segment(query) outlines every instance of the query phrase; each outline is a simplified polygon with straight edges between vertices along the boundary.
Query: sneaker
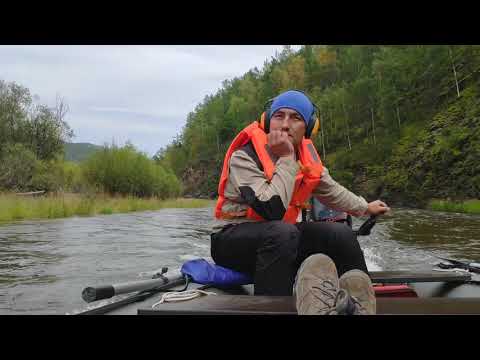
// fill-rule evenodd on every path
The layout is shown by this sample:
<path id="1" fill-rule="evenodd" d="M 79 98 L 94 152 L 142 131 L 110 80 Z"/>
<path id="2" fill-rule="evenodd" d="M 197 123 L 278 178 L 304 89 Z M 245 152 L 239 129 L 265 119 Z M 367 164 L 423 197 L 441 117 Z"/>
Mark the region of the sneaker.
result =
<path id="1" fill-rule="evenodd" d="M 296 307 L 298 315 L 330 315 L 337 314 L 336 304 L 338 299 L 344 297 L 344 290 L 339 296 L 339 281 L 336 267 L 332 260 L 327 256 L 322 254 L 316 254 L 309 257 L 303 262 L 298 271 L 294 286 L 294 294 L 296 298 Z"/>
<path id="2" fill-rule="evenodd" d="M 349 293 L 355 309 L 354 308 L 353 315 L 372 315 L 376 313 L 376 300 L 374 290 L 369 276 L 361 270 L 350 270 L 342 275 L 339 280 L 339 284 L 340 288 L 345 290 Z M 351 305 L 346 307 L 351 308 Z"/>
<path id="3" fill-rule="evenodd" d="M 354 301 L 346 289 L 339 288 L 336 298 L 335 303 L 335 314 L 340 315 L 355 315 L 356 313 L 356 306 Z"/>

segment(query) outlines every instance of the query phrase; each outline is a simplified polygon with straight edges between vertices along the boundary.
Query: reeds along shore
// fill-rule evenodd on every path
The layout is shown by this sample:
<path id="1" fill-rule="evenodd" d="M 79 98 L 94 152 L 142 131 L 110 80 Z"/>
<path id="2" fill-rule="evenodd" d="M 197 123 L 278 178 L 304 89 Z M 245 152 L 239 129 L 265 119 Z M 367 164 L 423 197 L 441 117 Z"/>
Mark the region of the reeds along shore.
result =
<path id="1" fill-rule="evenodd" d="M 213 206 L 213 200 L 185 198 L 167 199 L 163 200 L 158 198 L 141 198 L 130 196 L 112 196 L 105 194 L 86 195 L 69 193 L 57 195 L 29 196 L 19 196 L 10 193 L 0 194 L 0 222 L 7 222 L 31 219 L 45 219 L 64 218 L 74 216 L 90 216 L 138 211 L 155 210 L 166 208 L 195 208 Z M 436 199 L 430 201 L 427 207 L 430 210 L 476 214 L 480 214 L 480 200 L 467 200 L 462 202 Z"/>
<path id="2" fill-rule="evenodd" d="M 111 196 L 103 194 L 90 195 L 70 194 L 40 196 L 36 197 L 18 196 L 14 194 L 0 194 L 0 222 L 9 222 L 18 220 L 35 219 L 45 219 L 64 218 L 74 216 L 92 216 L 102 214 L 106 214 L 123 213 L 135 211 L 157 210 L 164 208 L 196 208 L 209 206 L 213 203 L 211 200 L 178 198 L 177 199 L 141 198 L 129 196 L 122 197 Z"/>
<path id="3" fill-rule="evenodd" d="M 452 212 L 457 212 L 475 214 L 480 214 L 480 200 L 471 199 L 473 200 L 467 200 L 462 202 L 458 202 L 446 200 L 431 200 L 428 205 L 429 210 Z"/>

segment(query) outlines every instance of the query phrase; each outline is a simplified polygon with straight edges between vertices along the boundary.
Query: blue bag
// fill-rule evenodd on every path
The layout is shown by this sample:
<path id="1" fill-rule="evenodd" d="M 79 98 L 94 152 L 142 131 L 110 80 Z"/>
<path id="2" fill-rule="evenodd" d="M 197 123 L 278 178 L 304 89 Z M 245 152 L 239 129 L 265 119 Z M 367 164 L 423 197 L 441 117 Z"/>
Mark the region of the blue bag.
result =
<path id="1" fill-rule="evenodd" d="M 226 268 L 218 265 L 209 263 L 204 259 L 199 259 L 191 260 L 183 264 L 180 271 L 183 275 L 187 275 L 191 277 L 195 283 L 228 287 L 226 286 L 244 285 L 253 283 L 253 279 L 249 276 L 231 269 Z"/>

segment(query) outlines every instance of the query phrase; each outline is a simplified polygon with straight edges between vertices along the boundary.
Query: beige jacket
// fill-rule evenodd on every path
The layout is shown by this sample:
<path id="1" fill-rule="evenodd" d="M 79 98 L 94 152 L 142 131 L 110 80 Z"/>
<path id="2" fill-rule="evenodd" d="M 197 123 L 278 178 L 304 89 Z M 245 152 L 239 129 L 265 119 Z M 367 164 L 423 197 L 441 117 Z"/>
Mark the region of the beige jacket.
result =
<path id="1" fill-rule="evenodd" d="M 295 179 L 299 166 L 293 159 L 282 157 L 275 159 L 275 172 L 270 182 L 265 178 L 263 170 L 251 144 L 248 144 L 232 154 L 229 165 L 229 177 L 225 189 L 225 196 L 226 200 L 221 211 L 228 212 L 240 212 L 245 210 L 253 204 L 254 210 L 266 219 L 282 218 L 282 210 L 287 209 L 293 194 Z M 325 166 L 319 185 L 312 193 L 320 202 L 333 209 L 346 212 L 354 216 L 361 216 L 365 214 L 368 205 L 365 199 L 354 194 L 338 183 L 329 175 L 329 170 Z M 215 220 L 214 229 L 219 228 L 229 223 L 252 221 L 248 218 L 241 217 L 231 220 Z"/>

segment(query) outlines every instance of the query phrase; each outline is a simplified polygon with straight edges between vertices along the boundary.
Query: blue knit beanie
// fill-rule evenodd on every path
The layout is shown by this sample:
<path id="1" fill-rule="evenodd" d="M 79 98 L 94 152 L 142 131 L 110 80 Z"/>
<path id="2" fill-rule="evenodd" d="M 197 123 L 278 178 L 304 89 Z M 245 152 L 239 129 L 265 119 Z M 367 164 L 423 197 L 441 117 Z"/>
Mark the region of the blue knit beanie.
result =
<path id="1" fill-rule="evenodd" d="M 289 90 L 279 95 L 274 99 L 270 108 L 269 118 L 278 110 L 281 108 L 287 108 L 292 109 L 298 112 L 302 117 L 307 127 L 314 111 L 314 106 L 306 95 L 299 91 L 293 90 Z"/>

